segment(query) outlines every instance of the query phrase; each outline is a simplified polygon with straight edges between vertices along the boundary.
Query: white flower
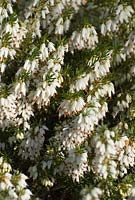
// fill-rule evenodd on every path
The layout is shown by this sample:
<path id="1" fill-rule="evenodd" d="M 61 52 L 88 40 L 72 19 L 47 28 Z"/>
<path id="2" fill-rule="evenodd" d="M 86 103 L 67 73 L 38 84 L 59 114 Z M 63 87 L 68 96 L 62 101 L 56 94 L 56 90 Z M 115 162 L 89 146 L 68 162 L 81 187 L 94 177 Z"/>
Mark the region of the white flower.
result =
<path id="1" fill-rule="evenodd" d="M 26 181 L 25 181 L 28 177 L 23 174 L 19 174 L 18 179 L 19 179 L 17 183 L 18 190 L 19 189 L 21 189 L 26 187 L 27 185 Z"/>
<path id="2" fill-rule="evenodd" d="M 47 57 L 48 59 L 49 53 L 48 54 L 48 49 L 45 44 L 46 43 L 43 43 L 40 48 L 40 52 L 41 52 L 39 56 L 40 59 L 44 61 Z"/>
<path id="3" fill-rule="evenodd" d="M 0 184 L 0 191 L 5 190 L 7 188 L 7 184 L 5 182 L 1 181 Z"/>
<path id="4" fill-rule="evenodd" d="M 24 191 L 20 198 L 22 200 L 30 200 L 32 194 L 30 190 L 28 189 L 24 190 Z"/>
<path id="5" fill-rule="evenodd" d="M 2 47 L 0 50 L 0 57 L 3 58 L 7 58 L 7 57 L 9 54 L 9 49 L 6 47 Z"/>
<path id="6" fill-rule="evenodd" d="M 19 83 L 21 82 L 18 82 L 15 87 L 15 94 L 19 94 L 22 93 L 25 97 L 26 93 L 26 86 L 25 82 Z"/>
<path id="7" fill-rule="evenodd" d="M 108 20 L 106 23 L 106 27 L 107 31 L 111 32 L 109 31 L 111 31 L 112 21 L 113 20 Z"/>
<path id="8" fill-rule="evenodd" d="M 134 200 L 135 196 L 135 187 L 132 187 L 130 193 L 129 198 L 128 196 L 128 200 Z"/>
<path id="9" fill-rule="evenodd" d="M 88 85 L 89 77 L 87 74 L 86 77 L 85 75 L 83 79 L 83 77 L 78 79 L 78 80 L 75 81 L 75 84 L 73 84 L 70 86 L 70 90 L 72 91 L 76 90 L 77 91 L 81 90 L 85 90 Z"/>
<path id="10" fill-rule="evenodd" d="M 49 42 L 48 45 L 49 52 L 51 52 L 55 51 L 55 45 L 51 42 Z"/>
<path id="11" fill-rule="evenodd" d="M 21 91 L 23 95 L 26 96 L 26 89 L 27 91 L 25 82 L 22 82 L 20 85 L 20 93 Z"/>
<path id="12" fill-rule="evenodd" d="M 4 63 L 0 64 L 0 69 L 2 74 L 5 70 L 6 66 L 6 65 L 7 64 Z"/>
<path id="13" fill-rule="evenodd" d="M 31 66 L 30 61 L 31 60 L 26 60 L 24 65 L 24 69 L 28 71 L 29 71 Z"/>
<path id="14" fill-rule="evenodd" d="M 102 190 L 98 188 L 97 189 L 96 187 L 92 189 L 91 194 L 94 198 L 98 199 L 98 197 L 102 194 Z"/>
<path id="15" fill-rule="evenodd" d="M 59 107 L 59 116 L 61 117 L 62 115 L 67 116 L 65 115 L 70 115 L 74 113 L 78 112 L 85 106 L 85 102 L 84 102 L 83 98 L 79 97 L 78 99 L 73 101 L 74 100 L 63 100 Z"/>
<path id="16" fill-rule="evenodd" d="M 68 31 L 70 26 L 70 20 L 68 19 L 67 18 L 63 25 L 64 27 L 64 31 Z"/>
<path id="17" fill-rule="evenodd" d="M 55 33 L 56 34 L 62 35 L 64 31 L 63 18 L 61 18 L 63 17 L 59 18 L 56 24 Z"/>
<path id="18" fill-rule="evenodd" d="M 17 200 L 18 198 L 18 196 L 14 190 L 15 189 L 10 189 L 8 192 L 9 195 L 11 199 Z"/>

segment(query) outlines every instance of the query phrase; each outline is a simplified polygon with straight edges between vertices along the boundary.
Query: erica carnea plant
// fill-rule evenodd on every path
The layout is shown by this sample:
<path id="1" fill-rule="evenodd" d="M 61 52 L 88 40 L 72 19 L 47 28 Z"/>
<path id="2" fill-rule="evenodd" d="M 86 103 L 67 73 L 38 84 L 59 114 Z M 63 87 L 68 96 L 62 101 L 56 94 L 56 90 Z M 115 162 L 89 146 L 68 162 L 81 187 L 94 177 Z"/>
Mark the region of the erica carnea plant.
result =
<path id="1" fill-rule="evenodd" d="M 80 199 L 85 200 L 135 200 L 135 5 L 134 1 L 122 0 L 38 0 L 0 0 L 0 7 L 0 200 L 55 200 L 76 200 Z"/>

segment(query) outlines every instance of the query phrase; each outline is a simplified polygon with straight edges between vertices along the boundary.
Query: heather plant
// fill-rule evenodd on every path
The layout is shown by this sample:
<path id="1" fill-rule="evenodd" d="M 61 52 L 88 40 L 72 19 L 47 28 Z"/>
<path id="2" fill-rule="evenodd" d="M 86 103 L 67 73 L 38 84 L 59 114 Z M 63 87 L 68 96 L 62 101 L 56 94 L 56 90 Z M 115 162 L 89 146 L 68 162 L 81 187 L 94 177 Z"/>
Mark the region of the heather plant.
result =
<path id="1" fill-rule="evenodd" d="M 111 0 L 28 0 L 0 0 L 0 7 L 0 200 L 58 200 L 76 200 L 80 199 L 85 200 L 135 200 L 135 83 L 135 3 L 131 0 Z"/>

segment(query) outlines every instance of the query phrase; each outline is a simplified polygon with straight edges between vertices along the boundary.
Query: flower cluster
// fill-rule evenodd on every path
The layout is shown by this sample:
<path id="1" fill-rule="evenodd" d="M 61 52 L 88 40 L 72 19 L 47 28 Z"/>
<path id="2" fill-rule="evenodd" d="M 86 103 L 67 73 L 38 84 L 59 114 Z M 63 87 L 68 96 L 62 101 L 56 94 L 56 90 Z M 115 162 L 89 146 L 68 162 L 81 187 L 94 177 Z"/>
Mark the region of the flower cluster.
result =
<path id="1" fill-rule="evenodd" d="M 118 175 L 122 176 L 127 173 L 127 169 L 129 169 L 130 165 L 132 168 L 135 164 L 135 151 L 133 143 L 129 144 L 129 139 L 125 136 L 121 137 L 120 139 L 115 141 L 115 134 L 113 131 L 105 130 L 104 134 L 102 133 L 101 137 L 100 134 L 96 134 L 93 138 L 92 142 L 92 146 L 96 149 L 94 149 L 95 153 L 95 156 L 93 160 L 93 164 L 95 173 L 100 174 L 98 175 L 102 177 L 106 180 L 107 176 L 113 176 L 111 177 L 115 179 L 119 176 Z M 103 142 L 100 141 L 104 140 L 103 141 Z M 116 161 L 117 159 L 117 163 Z"/>
<path id="2" fill-rule="evenodd" d="M 69 48 L 72 53 L 74 50 L 75 49 L 81 50 L 84 49 L 93 49 L 95 48 L 97 43 L 98 43 L 98 38 L 97 33 L 94 27 L 93 26 L 89 27 L 85 27 L 79 32 L 75 31 L 73 32 L 70 40 L 69 41 Z"/>
<path id="3" fill-rule="evenodd" d="M 87 187 L 85 187 L 81 192 L 82 197 L 83 195 L 83 200 L 89 200 L 87 199 L 92 200 L 92 199 L 95 200 L 99 200 L 101 196 L 102 192 L 103 191 L 99 188 L 95 187 L 91 189 Z"/>
<path id="4" fill-rule="evenodd" d="M 116 10 L 115 16 L 113 20 L 110 19 L 106 21 L 106 22 L 101 25 L 101 32 L 105 37 L 105 35 L 119 30 L 121 24 L 125 23 L 124 22 L 128 23 L 134 12 L 133 8 L 131 6 L 127 5 L 127 6 L 121 4 L 119 5 L 118 6 Z"/>
<path id="5" fill-rule="evenodd" d="M 0 198 L 3 199 L 10 200 L 14 199 L 15 200 L 19 199 L 22 200 L 27 200 L 31 199 L 31 196 L 32 194 L 30 190 L 26 188 L 27 186 L 26 180 L 28 177 L 22 173 L 14 172 L 14 174 L 11 174 L 11 165 L 6 162 L 3 158 L 4 157 L 0 157 Z"/>

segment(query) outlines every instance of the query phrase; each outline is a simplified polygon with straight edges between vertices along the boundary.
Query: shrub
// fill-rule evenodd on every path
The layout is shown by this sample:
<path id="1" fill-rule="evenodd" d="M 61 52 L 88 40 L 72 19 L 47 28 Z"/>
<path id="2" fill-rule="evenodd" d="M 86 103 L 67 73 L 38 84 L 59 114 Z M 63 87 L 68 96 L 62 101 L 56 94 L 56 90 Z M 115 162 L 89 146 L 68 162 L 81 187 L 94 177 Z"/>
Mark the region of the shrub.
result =
<path id="1" fill-rule="evenodd" d="M 0 153 L 0 200 L 57 199 L 65 200 L 72 199 L 94 200 L 125 199 L 131 200 L 135 198 L 135 126 L 134 122 L 135 114 L 135 30 L 135 8 L 134 1 L 104 0 L 61 0 L 34 0 L 30 1 L 22 0 L 0 0 L 0 7 Z"/>

